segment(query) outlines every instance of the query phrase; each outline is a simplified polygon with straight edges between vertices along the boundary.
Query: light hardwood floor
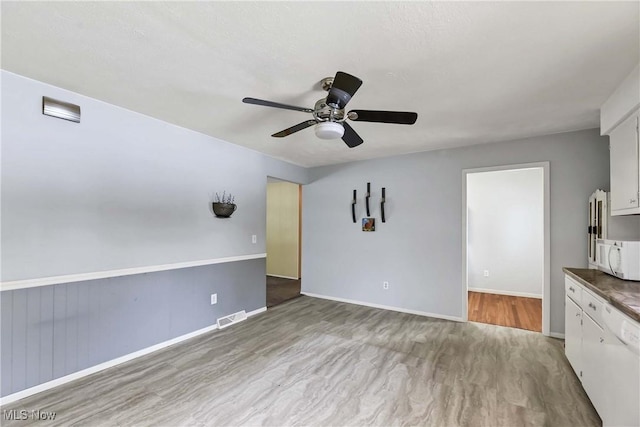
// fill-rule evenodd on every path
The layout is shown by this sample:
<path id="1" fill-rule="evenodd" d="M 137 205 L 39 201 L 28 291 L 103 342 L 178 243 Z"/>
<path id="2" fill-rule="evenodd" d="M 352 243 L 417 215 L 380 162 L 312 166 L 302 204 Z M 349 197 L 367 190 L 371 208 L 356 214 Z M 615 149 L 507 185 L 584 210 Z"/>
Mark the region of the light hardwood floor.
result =
<path id="1" fill-rule="evenodd" d="M 442 426 L 598 426 L 600 421 L 563 354 L 562 342 L 533 332 L 476 323 L 458 323 L 301 296 L 229 328 L 207 334 L 108 370 L 6 406 L 2 410 L 17 409 L 57 411 L 55 423 L 38 421 L 37 425 L 137 425 L 162 426 L 193 425 L 220 426 L 243 425 L 391 426 L 400 425 Z M 6 426 L 27 426 L 29 422 L 4 422 Z"/>
<path id="2" fill-rule="evenodd" d="M 494 294 L 468 291 L 468 320 L 471 321 L 511 327 L 538 332 L 542 332 L 542 300 L 534 298 L 520 297 Z"/>

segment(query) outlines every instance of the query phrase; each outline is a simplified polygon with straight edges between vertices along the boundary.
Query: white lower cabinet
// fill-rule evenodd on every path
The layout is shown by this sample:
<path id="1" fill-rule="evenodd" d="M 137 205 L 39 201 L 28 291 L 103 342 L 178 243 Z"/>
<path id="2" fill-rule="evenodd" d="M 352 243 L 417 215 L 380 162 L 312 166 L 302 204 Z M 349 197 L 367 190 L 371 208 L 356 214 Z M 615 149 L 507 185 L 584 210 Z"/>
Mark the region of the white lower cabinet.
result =
<path id="1" fill-rule="evenodd" d="M 640 358 L 611 329 L 611 317 L 618 312 L 601 298 L 569 277 L 565 275 L 565 354 L 593 405 L 603 422 L 603 427 L 640 426 Z M 627 318 L 627 326 L 632 335 L 640 333 L 640 324 L 632 329 L 630 325 L 637 323 Z M 618 314 L 624 319 L 624 314 Z"/>
<path id="2" fill-rule="evenodd" d="M 606 416 L 606 412 L 607 390 L 606 389 L 607 379 L 605 367 L 607 365 L 606 354 L 606 347 L 603 328 L 599 325 L 588 315 L 584 313 L 582 325 L 582 384 L 590 399 L 593 405 L 597 410 L 601 418 L 604 420 Z"/>
<path id="3" fill-rule="evenodd" d="M 581 360 L 582 344 L 582 310 L 567 294 L 566 298 L 565 317 L 565 354 L 575 372 L 578 377 L 581 377 L 582 364 Z"/>
<path id="4" fill-rule="evenodd" d="M 607 345 L 609 339 L 602 326 L 600 313 L 604 305 L 604 301 L 587 290 L 569 277 L 565 277 L 565 287 L 566 291 L 565 304 L 565 355 L 579 378 L 589 398 L 603 421 L 605 426 L 610 404 L 609 399 L 609 387 L 613 386 L 608 376 Z"/>

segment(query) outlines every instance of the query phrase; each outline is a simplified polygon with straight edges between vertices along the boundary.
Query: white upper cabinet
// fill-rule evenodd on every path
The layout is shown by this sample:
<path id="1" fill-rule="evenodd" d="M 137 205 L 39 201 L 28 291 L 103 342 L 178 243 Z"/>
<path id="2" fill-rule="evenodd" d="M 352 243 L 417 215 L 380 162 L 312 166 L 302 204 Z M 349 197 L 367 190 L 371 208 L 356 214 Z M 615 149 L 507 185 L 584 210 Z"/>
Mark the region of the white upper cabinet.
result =
<path id="1" fill-rule="evenodd" d="M 601 135 L 610 135 L 610 185 L 611 199 L 610 208 L 612 216 L 619 215 L 640 214 L 640 137 L 639 133 L 640 101 L 640 65 L 638 65 L 620 85 L 604 104 L 601 109 Z"/>
<path id="2" fill-rule="evenodd" d="M 638 126 L 639 114 L 636 113 L 614 128 L 610 135 L 610 174 L 611 196 L 611 215 L 640 213 L 640 173 L 639 140 Z"/>
<path id="3" fill-rule="evenodd" d="M 640 63 L 621 83 L 600 108 L 600 121 L 601 135 L 610 135 L 612 130 L 624 120 L 630 114 L 640 107 Z"/>

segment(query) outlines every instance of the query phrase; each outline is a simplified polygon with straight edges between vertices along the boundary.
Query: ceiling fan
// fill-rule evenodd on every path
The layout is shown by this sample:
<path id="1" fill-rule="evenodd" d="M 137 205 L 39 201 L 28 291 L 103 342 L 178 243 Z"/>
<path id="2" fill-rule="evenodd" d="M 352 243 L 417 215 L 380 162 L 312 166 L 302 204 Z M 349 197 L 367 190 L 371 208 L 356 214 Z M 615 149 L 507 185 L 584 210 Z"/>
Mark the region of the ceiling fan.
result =
<path id="1" fill-rule="evenodd" d="M 322 139 L 333 139 L 342 138 L 348 147 L 353 148 L 363 143 L 362 139 L 346 121 L 348 119 L 352 121 L 374 122 L 413 125 L 417 119 L 417 113 L 411 112 L 364 110 L 351 110 L 345 114 L 345 107 L 362 84 L 362 80 L 339 70 L 334 77 L 329 77 L 322 80 L 322 88 L 328 92 L 328 96 L 317 101 L 313 108 L 300 107 L 248 97 L 243 99 L 244 103 L 311 113 L 313 118 L 276 133 L 272 137 L 282 138 L 309 127 L 315 125 L 315 135 Z"/>

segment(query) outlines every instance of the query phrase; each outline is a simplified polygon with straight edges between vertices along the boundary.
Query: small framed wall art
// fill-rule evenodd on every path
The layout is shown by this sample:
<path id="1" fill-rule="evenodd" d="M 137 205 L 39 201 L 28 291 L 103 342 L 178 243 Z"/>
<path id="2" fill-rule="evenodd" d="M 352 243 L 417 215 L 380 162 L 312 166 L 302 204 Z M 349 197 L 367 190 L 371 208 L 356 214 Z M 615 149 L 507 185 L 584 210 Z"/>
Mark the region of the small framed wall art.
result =
<path id="1" fill-rule="evenodd" d="M 371 232 L 375 231 L 375 218 L 363 218 L 362 221 L 362 231 Z"/>

